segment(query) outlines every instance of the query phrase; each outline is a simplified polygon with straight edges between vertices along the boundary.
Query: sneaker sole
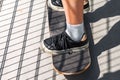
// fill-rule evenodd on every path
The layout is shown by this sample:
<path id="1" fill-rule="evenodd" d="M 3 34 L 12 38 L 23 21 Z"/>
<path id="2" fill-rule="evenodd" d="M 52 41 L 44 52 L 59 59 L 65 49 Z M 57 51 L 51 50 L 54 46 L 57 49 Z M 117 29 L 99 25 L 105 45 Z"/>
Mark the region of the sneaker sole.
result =
<path id="1" fill-rule="evenodd" d="M 43 40 L 40 44 L 40 48 L 42 53 L 46 53 L 55 55 L 67 53 L 72 54 L 70 53 L 77 52 L 82 50 L 86 50 L 84 49 L 89 48 L 89 42 L 83 46 L 79 47 L 76 47 L 64 50 L 58 50 L 60 51 L 56 50 L 50 50 L 46 48 L 43 42 Z"/>

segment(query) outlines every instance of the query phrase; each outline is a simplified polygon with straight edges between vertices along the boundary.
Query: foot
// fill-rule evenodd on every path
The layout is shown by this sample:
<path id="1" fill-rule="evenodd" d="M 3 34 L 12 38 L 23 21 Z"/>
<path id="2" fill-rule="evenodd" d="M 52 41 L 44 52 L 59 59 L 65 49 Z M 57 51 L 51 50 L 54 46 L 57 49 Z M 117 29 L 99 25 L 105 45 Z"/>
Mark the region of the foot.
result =
<path id="1" fill-rule="evenodd" d="M 64 11 L 63 7 L 62 2 L 61 0 L 48 0 L 48 6 L 52 8 L 53 10 L 60 11 Z M 84 13 L 88 12 L 90 8 L 89 7 L 89 1 L 88 0 L 84 0 Z"/>
<path id="2" fill-rule="evenodd" d="M 86 48 L 88 48 L 88 40 L 85 34 L 83 34 L 83 36 L 80 42 L 73 41 L 67 34 L 68 33 L 64 32 L 60 34 L 46 39 L 41 43 L 40 48 L 43 52 L 44 53 L 58 54 L 63 53 L 70 53 L 76 51 L 80 51 L 82 48 L 82 50 Z"/>

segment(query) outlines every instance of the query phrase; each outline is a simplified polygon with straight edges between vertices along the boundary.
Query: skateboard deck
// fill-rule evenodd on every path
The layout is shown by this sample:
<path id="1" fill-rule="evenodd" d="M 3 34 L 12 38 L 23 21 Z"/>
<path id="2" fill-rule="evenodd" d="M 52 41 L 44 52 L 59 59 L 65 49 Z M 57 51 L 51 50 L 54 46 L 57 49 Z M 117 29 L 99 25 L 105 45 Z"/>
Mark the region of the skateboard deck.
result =
<path id="1" fill-rule="evenodd" d="M 90 65 L 91 61 L 89 50 L 89 48 L 85 48 L 87 49 L 81 49 L 81 51 L 71 52 L 67 52 L 62 54 L 56 55 L 52 55 L 53 65 L 54 70 L 58 72 L 59 73 L 66 75 L 70 75 L 79 74 L 87 70 Z M 63 32 L 65 29 L 66 22 L 65 17 L 64 11 L 56 11 L 47 6 L 48 14 L 48 20 L 49 28 L 50 36 L 54 36 Z"/>

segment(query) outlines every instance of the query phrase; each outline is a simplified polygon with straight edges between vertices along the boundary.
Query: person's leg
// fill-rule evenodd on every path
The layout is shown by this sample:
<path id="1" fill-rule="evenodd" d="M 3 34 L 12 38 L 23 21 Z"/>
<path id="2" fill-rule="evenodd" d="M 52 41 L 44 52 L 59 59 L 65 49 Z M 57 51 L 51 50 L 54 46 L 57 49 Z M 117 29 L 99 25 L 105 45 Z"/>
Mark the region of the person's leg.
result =
<path id="1" fill-rule="evenodd" d="M 62 0 L 63 6 L 65 10 L 65 14 L 67 22 L 74 25 L 75 24 L 79 24 L 83 22 L 83 0 Z"/>
<path id="2" fill-rule="evenodd" d="M 88 47 L 88 41 L 84 34 L 85 34 L 84 28 L 83 13 L 83 2 L 85 1 L 81 0 L 62 0 L 63 5 L 65 10 L 66 22 L 67 26 L 66 24 L 66 30 L 62 33 L 58 35 L 54 36 L 51 37 L 44 40 L 42 44 L 41 46 L 40 44 L 41 49 L 43 49 L 43 51 L 48 53 L 52 53 L 52 54 L 56 52 L 56 53 L 58 53 L 65 50 L 65 51 L 68 50 L 73 50 L 78 49 L 79 51 L 81 47 Z M 53 52 L 54 50 L 55 52 Z"/>
<path id="3" fill-rule="evenodd" d="M 65 12 L 66 19 L 67 27 L 66 31 L 69 36 L 74 40 L 77 41 L 81 40 L 82 37 L 85 32 L 84 30 L 83 15 L 83 8 L 84 0 L 62 0 L 63 5 Z M 84 36 L 83 39 L 84 40 L 87 38 Z"/>

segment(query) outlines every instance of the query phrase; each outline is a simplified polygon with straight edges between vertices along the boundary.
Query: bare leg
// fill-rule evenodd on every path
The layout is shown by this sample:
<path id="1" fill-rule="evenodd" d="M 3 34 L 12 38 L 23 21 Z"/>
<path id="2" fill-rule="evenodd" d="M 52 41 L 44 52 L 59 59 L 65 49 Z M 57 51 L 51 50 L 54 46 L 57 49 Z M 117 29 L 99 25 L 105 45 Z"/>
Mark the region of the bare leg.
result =
<path id="1" fill-rule="evenodd" d="M 83 22 L 83 2 L 85 1 L 81 0 L 62 0 L 63 6 L 65 11 L 66 19 L 69 24 L 79 24 Z"/>
<path id="2" fill-rule="evenodd" d="M 87 0 L 83 1 L 85 0 L 62 0 L 63 5 L 65 12 L 66 18 L 66 22 L 72 25 L 81 24 L 83 23 L 83 5 L 86 3 L 83 3 L 89 1 Z M 87 40 L 85 39 L 87 38 L 85 34 L 81 40 L 82 41 Z"/>

